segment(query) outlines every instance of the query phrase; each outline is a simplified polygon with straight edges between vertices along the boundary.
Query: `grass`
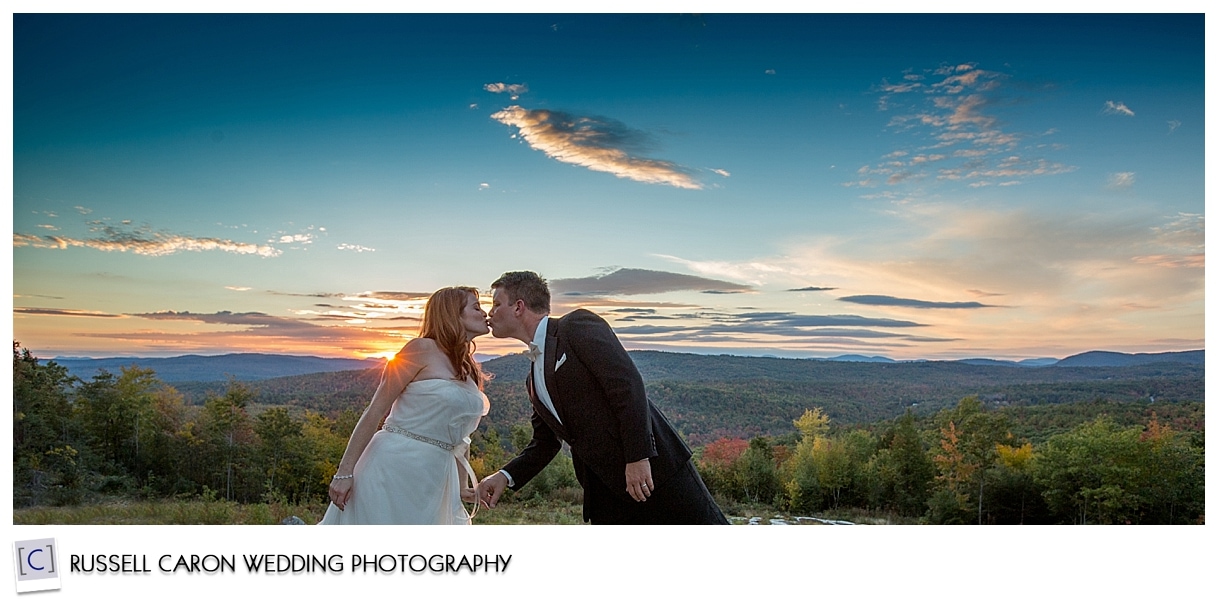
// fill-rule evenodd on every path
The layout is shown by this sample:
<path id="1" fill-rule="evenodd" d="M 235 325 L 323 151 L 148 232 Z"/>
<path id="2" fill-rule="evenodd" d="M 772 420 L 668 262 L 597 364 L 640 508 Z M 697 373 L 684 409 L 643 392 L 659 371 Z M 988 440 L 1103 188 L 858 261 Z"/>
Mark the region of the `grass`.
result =
<path id="1" fill-rule="evenodd" d="M 475 516 L 474 523 L 478 525 L 577 525 L 584 524 L 582 517 L 582 505 L 559 499 L 529 499 L 531 500 L 502 502 L 494 509 L 481 508 Z"/>
<path id="2" fill-rule="evenodd" d="M 13 509 L 13 523 L 20 525 L 278 525 L 286 518 L 297 516 L 307 524 L 316 524 L 324 514 L 327 504 L 243 504 L 221 500 L 133 500 L 112 498 L 94 504 L 64 507 L 36 507 Z M 474 524 L 481 525 L 569 525 L 582 524 L 582 506 L 562 500 L 531 499 L 523 501 L 505 501 L 493 510 L 483 508 L 476 514 Z"/>
<path id="3" fill-rule="evenodd" d="M 139 500 L 120 498 L 108 498 L 91 504 L 68 507 L 36 507 L 13 509 L 13 523 L 20 525 L 56 524 L 63 525 L 279 525 L 284 519 L 294 516 L 311 525 L 320 520 L 329 504 L 319 502 L 302 504 L 279 503 L 243 504 L 217 499 L 210 500 L 198 499 Z M 474 520 L 474 525 L 584 525 L 579 489 L 555 491 L 546 497 L 507 498 L 494 509 L 479 509 Z M 779 512 L 771 505 L 730 502 L 719 499 L 720 506 L 733 524 L 746 524 L 750 518 L 759 518 L 762 524 L 769 524 L 770 519 L 781 519 L 794 524 L 794 515 Z M 839 510 L 814 515 L 829 520 L 843 520 L 860 524 L 915 524 L 916 520 L 888 514 L 858 510 Z"/>
<path id="4" fill-rule="evenodd" d="M 138 500 L 110 499 L 95 504 L 67 507 L 38 507 L 15 509 L 13 513 L 14 524 L 147 525 L 263 525 L 278 524 L 285 518 L 296 516 L 311 524 L 319 520 L 325 509 L 325 505 L 243 504 L 221 500 L 207 501 L 199 499 L 185 500 Z"/>

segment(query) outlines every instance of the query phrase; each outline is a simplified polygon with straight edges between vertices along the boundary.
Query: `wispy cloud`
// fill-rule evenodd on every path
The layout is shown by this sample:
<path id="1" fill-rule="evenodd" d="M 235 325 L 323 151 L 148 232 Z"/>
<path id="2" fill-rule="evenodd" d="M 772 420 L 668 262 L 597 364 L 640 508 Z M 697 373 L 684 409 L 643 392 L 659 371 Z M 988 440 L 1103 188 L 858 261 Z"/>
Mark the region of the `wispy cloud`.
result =
<path id="1" fill-rule="evenodd" d="M 1182 123 L 1177 120 L 1171 120 L 1167 122 L 1169 134 L 1174 132 Z"/>
<path id="2" fill-rule="evenodd" d="M 682 274 L 651 270 L 623 268 L 604 275 L 590 277 L 569 279 L 558 279 L 550 282 L 551 288 L 557 293 L 569 295 L 633 295 L 654 294 L 678 291 L 696 291 L 706 293 L 722 292 L 739 293 L 751 291 L 752 287 L 729 282 Z"/>
<path id="3" fill-rule="evenodd" d="M 329 299 L 333 298 L 348 302 L 352 306 L 338 306 L 326 303 L 314 303 L 313 308 L 329 308 L 323 312 L 311 309 L 293 310 L 295 314 L 326 317 L 363 318 L 385 320 L 394 320 L 403 315 L 408 319 L 415 319 L 422 314 L 424 304 L 431 294 L 426 292 L 374 291 L 367 291 L 356 293 L 290 293 L 274 291 L 267 291 L 272 295 Z"/>
<path id="4" fill-rule="evenodd" d="M 805 315 L 789 312 L 756 312 L 741 314 L 735 317 L 742 321 L 749 322 L 798 327 L 863 327 L 896 328 L 921 327 L 925 325 L 916 322 L 884 318 L 876 318 L 853 315 Z"/>
<path id="5" fill-rule="evenodd" d="M 186 311 L 163 311 L 148 313 L 137 313 L 129 314 L 130 316 L 153 320 L 175 320 L 200 322 L 210 324 L 220 324 L 257 327 L 289 327 L 308 326 L 297 320 L 274 316 L 259 312 L 242 312 L 220 311 L 212 313 L 197 313 Z"/>
<path id="6" fill-rule="evenodd" d="M 783 269 L 762 261 L 752 261 L 740 263 L 736 263 L 721 261 L 700 261 L 690 260 L 670 255 L 656 254 L 656 256 L 684 266 L 690 270 L 705 276 L 732 279 L 745 281 L 754 286 L 760 286 L 773 276 L 783 274 Z"/>
<path id="7" fill-rule="evenodd" d="M 429 298 L 431 294 L 430 292 L 410 292 L 388 291 L 369 291 L 356 294 L 353 296 L 358 299 L 372 299 L 390 301 L 400 301 L 404 302 L 425 300 Z"/>
<path id="8" fill-rule="evenodd" d="M 64 236 L 48 235 L 41 236 L 17 233 L 13 235 L 13 247 L 28 247 L 58 249 L 65 249 L 69 247 L 85 247 L 108 252 L 131 252 L 139 255 L 154 256 L 165 256 L 184 251 L 216 251 L 272 257 L 280 256 L 282 252 L 274 247 L 217 238 L 198 237 L 142 230 L 124 230 L 109 226 L 98 227 L 101 236 L 87 239 L 78 239 Z"/>
<path id="9" fill-rule="evenodd" d="M 675 302 L 626 300 L 606 297 L 577 295 L 571 296 L 558 294 L 552 298 L 552 309 L 557 313 L 582 308 L 600 312 L 626 308 L 659 309 L 673 310 L 680 309 L 698 309 L 699 305 Z M 636 314 L 625 317 L 631 319 L 639 318 L 648 319 L 657 319 L 670 318 L 669 316 L 653 314 Z"/>
<path id="10" fill-rule="evenodd" d="M 855 295 L 838 298 L 840 301 L 875 306 L 882 306 L 903 307 L 925 309 L 967 309 L 988 308 L 993 306 L 974 301 L 958 302 L 946 302 L 917 300 L 884 295 Z"/>
<path id="11" fill-rule="evenodd" d="M 810 354 L 824 356 L 863 352 L 888 355 L 896 352 L 925 351 L 927 344 L 939 344 L 959 340 L 955 338 L 908 335 L 903 333 L 865 329 L 833 329 L 829 328 L 797 329 L 781 326 L 768 327 L 760 325 L 693 327 L 666 331 L 659 327 L 620 332 L 624 344 L 631 349 L 652 349 L 664 351 L 688 351 L 693 348 L 700 352 L 752 355 L 806 357 Z"/>
<path id="12" fill-rule="evenodd" d="M 302 319 L 280 317 L 258 312 L 238 312 L 222 311 L 210 313 L 164 311 L 126 315 L 162 323 L 193 322 L 221 326 L 219 330 L 175 329 L 167 324 L 166 328 L 125 331 L 81 332 L 74 335 L 78 337 L 121 340 L 159 352 L 172 351 L 179 353 L 225 347 L 232 351 L 263 351 L 271 345 L 283 351 L 293 351 L 310 354 L 326 351 L 334 353 L 357 353 L 367 355 L 382 355 L 399 347 L 417 332 L 417 322 L 411 322 L 398 326 L 384 326 L 378 327 L 354 326 L 349 322 L 339 325 L 318 325 Z"/>
<path id="13" fill-rule="evenodd" d="M 510 99 L 514 101 L 518 99 L 520 95 L 526 93 L 528 90 L 527 84 L 509 84 L 501 82 L 497 82 L 483 85 L 485 90 L 492 93 L 504 93 L 509 94 Z"/>
<path id="14" fill-rule="evenodd" d="M 1135 116 L 1135 113 L 1122 102 L 1116 102 L 1111 100 L 1106 102 L 1103 110 L 1103 114 L 1129 116 Z"/>
<path id="15" fill-rule="evenodd" d="M 826 287 L 808 286 L 808 287 L 789 289 L 786 291 L 797 292 L 826 291 L 830 291 L 838 289 L 835 287 Z"/>
<path id="16" fill-rule="evenodd" d="M 1019 179 L 1072 172 L 1076 167 L 1053 162 L 1041 157 L 1026 157 L 1016 154 L 1022 140 L 1037 135 L 1002 130 L 996 110 L 1011 102 L 1012 86 L 1005 85 L 1011 77 L 1005 73 L 980 68 L 974 64 L 957 64 L 928 69 L 919 74 L 908 71 L 903 82 L 894 84 L 885 80 L 875 88 L 881 94 L 878 104 L 880 110 L 894 112 L 887 126 L 894 134 L 905 135 L 923 145 L 899 148 L 882 156 L 879 162 L 865 165 L 857 171 L 857 179 L 842 184 L 849 187 L 872 187 L 882 183 L 891 186 L 907 186 L 933 177 L 940 182 L 958 181 L 975 188 L 1006 184 Z M 1056 149 L 1049 145 L 1041 149 Z"/>
<path id="17" fill-rule="evenodd" d="M 984 184 L 993 184 L 995 179 L 1051 175 L 1072 172 L 1077 169 L 1075 167 L 1042 159 L 1028 161 L 1017 156 L 1011 156 L 999 161 L 991 167 L 983 168 L 942 169 L 937 177 L 942 180 L 962 180 L 982 179 Z"/>
<path id="18" fill-rule="evenodd" d="M 225 289 L 241 292 L 248 291 L 252 289 L 251 287 L 237 286 L 225 286 Z"/>
<path id="19" fill-rule="evenodd" d="M 1109 175 L 1108 180 L 1108 187 L 1114 189 L 1125 189 L 1133 186 L 1135 179 L 1135 172 L 1117 172 Z"/>
<path id="20" fill-rule="evenodd" d="M 967 292 L 975 296 L 980 297 L 999 297 L 1007 294 L 987 292 L 987 291 L 976 289 L 968 289 Z"/>
<path id="21" fill-rule="evenodd" d="M 278 243 L 285 244 L 293 243 L 308 244 L 312 243 L 314 239 L 314 236 L 310 234 L 292 234 L 290 235 L 281 235 L 278 239 Z"/>
<path id="22" fill-rule="evenodd" d="M 533 148 L 559 161 L 582 166 L 594 171 L 610 173 L 616 176 L 646 183 L 663 184 L 689 189 L 702 189 L 702 184 L 695 180 L 688 170 L 672 162 L 644 157 L 636 154 L 647 143 L 647 136 L 618 122 L 598 117 L 582 116 L 541 109 L 531 110 L 515 105 L 491 115 L 493 119 L 519 130 L 520 137 Z"/>
<path id="23" fill-rule="evenodd" d="M 373 252 L 377 251 L 373 248 L 355 244 L 339 243 L 336 249 L 343 250 L 353 251 L 359 253 L 369 252 Z"/>
<path id="24" fill-rule="evenodd" d="M 330 298 L 339 298 L 344 297 L 348 294 L 340 293 L 329 293 L 325 292 L 307 293 L 301 293 L 283 292 L 272 290 L 267 290 L 268 294 L 280 296 L 299 297 Z"/>
<path id="25" fill-rule="evenodd" d="M 856 307 L 860 316 L 839 323 L 827 316 L 783 314 L 770 321 L 777 336 L 783 326 L 817 325 L 838 328 L 854 325 L 873 330 L 900 332 L 858 319 L 885 316 L 884 311 L 917 308 L 919 331 L 933 331 L 932 336 L 893 338 L 876 347 L 887 355 L 914 357 L 936 354 L 978 355 L 990 351 L 1012 355 L 1067 355 L 1112 342 L 1114 335 L 1154 336 L 1167 320 L 1194 327 L 1200 339 L 1204 321 L 1205 243 L 1204 214 L 1157 215 L 1146 211 L 1071 211 L 1067 205 L 1051 211 L 1016 210 L 924 200 L 906 205 L 890 214 L 897 219 L 892 228 L 877 227 L 872 233 L 839 237 L 821 236 L 803 246 L 789 246 L 785 254 L 754 257 L 714 266 L 719 271 L 748 271 L 751 264 L 766 264 L 783 290 L 805 287 L 808 280 L 847 291 L 848 301 L 835 305 Z M 635 324 L 674 325 L 667 310 Z M 742 324 L 741 317 L 704 318 L 721 325 Z M 775 337 L 772 347 L 794 348 L 785 338 Z M 732 347 L 745 346 L 744 335 L 738 335 Z M 945 345 L 944 339 L 958 339 L 963 343 Z M 930 350 L 924 345 L 931 342 L 944 349 Z M 646 337 L 659 345 L 658 334 Z M 765 302 L 765 293 L 752 297 Z"/>
<path id="26" fill-rule="evenodd" d="M 36 315 L 106 318 L 123 318 L 126 316 L 119 314 L 113 314 L 95 311 L 64 309 L 45 308 L 29 307 L 13 307 L 14 313 Z"/>
<path id="27" fill-rule="evenodd" d="M 761 350 L 770 353 L 779 348 L 821 352 L 850 347 L 874 347 L 882 350 L 913 345 L 924 342 L 942 342 L 947 338 L 910 335 L 906 330 L 926 326 L 912 321 L 849 315 L 813 315 L 790 312 L 756 312 L 730 313 L 701 311 L 663 315 L 649 313 L 633 314 L 616 319 L 615 330 L 630 348 L 654 348 L 698 346 L 704 348 L 728 347 Z"/>
<path id="28" fill-rule="evenodd" d="M 1172 254 L 1151 254 L 1136 256 L 1132 258 L 1135 263 L 1145 265 L 1168 268 L 1181 268 L 1204 269 L 1205 265 L 1205 253 L 1197 253 L 1188 255 Z"/>
<path id="29" fill-rule="evenodd" d="M 816 264 L 806 275 L 844 280 L 850 288 L 894 288 L 918 290 L 918 295 L 948 296 L 960 289 L 984 289 L 989 294 L 1003 294 L 1003 304 L 1019 307 L 1003 311 L 1008 322 L 1037 322 L 1042 339 L 1052 338 L 1059 329 L 1063 337 L 1075 336 L 1083 314 L 1092 323 L 1124 315 L 1124 305 L 1163 305 L 1186 311 L 1200 307 L 1204 289 L 1204 216 L 1189 214 L 1166 219 L 1150 215 L 1055 212 L 1004 211 L 926 204 L 909 207 L 900 213 L 904 229 L 919 232 L 909 241 L 868 240 L 836 247 L 817 245 L 792 254 L 783 261 L 795 273 L 801 264 Z M 973 335 L 990 325 L 978 325 Z"/>
<path id="30" fill-rule="evenodd" d="M 1153 241 L 1146 245 L 1148 252 L 1132 257 L 1133 261 L 1139 264 L 1170 268 L 1204 269 L 1205 255 L 1204 249 L 1205 244 L 1204 215 L 1198 214 L 1180 213 L 1163 225 L 1152 227 Z"/>

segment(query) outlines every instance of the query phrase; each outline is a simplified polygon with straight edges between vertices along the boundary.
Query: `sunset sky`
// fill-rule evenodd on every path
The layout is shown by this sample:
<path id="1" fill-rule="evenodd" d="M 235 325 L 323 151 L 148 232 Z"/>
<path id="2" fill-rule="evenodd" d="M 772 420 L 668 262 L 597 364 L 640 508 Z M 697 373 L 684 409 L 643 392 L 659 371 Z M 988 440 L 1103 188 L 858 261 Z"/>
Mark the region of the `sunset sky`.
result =
<path id="1" fill-rule="evenodd" d="M 40 15 L 18 14 L 13 19 L 13 335 L 37 356 L 155 356 L 252 352 L 354 357 L 390 355 L 416 333 L 423 298 L 441 286 L 470 285 L 484 289 L 505 270 L 534 270 L 551 280 L 557 315 L 584 306 L 609 319 L 629 349 L 808 357 L 860 354 L 912 359 L 1063 357 L 1088 350 L 1155 352 L 1204 348 L 1204 15 Z M 519 343 L 479 338 L 480 354 L 519 352 Z"/>

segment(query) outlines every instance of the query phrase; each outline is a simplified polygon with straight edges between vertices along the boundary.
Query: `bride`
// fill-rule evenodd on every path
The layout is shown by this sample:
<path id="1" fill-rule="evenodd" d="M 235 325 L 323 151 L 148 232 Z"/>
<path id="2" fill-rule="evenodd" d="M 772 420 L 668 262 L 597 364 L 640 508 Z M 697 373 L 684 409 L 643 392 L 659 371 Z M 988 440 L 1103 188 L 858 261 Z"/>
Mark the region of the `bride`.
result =
<path id="1" fill-rule="evenodd" d="M 386 365 L 378 387 L 355 427 L 328 492 L 332 502 L 319 524 L 468 524 L 471 519 L 461 500 L 474 501 L 473 489 L 478 482 L 468 461 L 469 437 L 490 407 L 482 388 L 484 377 L 473 356 L 474 338 L 489 332 L 487 317 L 479 303 L 476 288 L 452 287 L 436 291 L 427 301 L 419 337 L 408 342 Z"/>

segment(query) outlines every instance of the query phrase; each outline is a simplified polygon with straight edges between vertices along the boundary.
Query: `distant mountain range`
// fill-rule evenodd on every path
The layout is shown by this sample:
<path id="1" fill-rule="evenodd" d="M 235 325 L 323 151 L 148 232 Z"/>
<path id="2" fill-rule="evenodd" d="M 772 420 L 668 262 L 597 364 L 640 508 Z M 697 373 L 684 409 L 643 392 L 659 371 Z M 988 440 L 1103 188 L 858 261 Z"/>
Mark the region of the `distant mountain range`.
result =
<path id="1" fill-rule="evenodd" d="M 189 355 L 165 358 L 124 357 L 120 358 L 53 358 L 55 362 L 67 368 L 70 374 L 83 379 L 90 379 L 103 369 L 117 374 L 121 368 L 134 365 L 156 371 L 159 379 L 165 382 L 211 382 L 228 380 L 251 381 L 306 374 L 369 369 L 384 364 L 380 359 L 354 359 L 247 353 L 213 356 Z M 1061 359 L 1043 358 L 1014 361 L 979 358 L 942 362 L 974 365 L 1035 368 L 1044 367 L 1119 367 L 1172 362 L 1204 365 L 1204 350 L 1176 352 L 1127 354 L 1117 352 L 1091 351 Z M 925 360 L 899 361 L 880 356 L 844 355 L 832 358 L 814 359 L 809 361 L 852 362 L 884 364 L 917 363 Z M 636 359 L 650 352 L 632 352 Z"/>
<path id="2" fill-rule="evenodd" d="M 808 408 L 821 407 L 838 424 L 857 424 L 891 419 L 909 410 L 924 416 L 957 404 L 965 396 L 976 396 L 990 406 L 1039 406 L 1097 401 L 1130 402 L 1145 406 L 1205 401 L 1203 363 L 1157 362 L 1120 366 L 1064 367 L 1018 367 L 1015 362 L 976 364 L 959 361 L 868 362 L 635 351 L 629 353 L 641 374 L 649 396 L 692 445 L 701 445 L 722 437 L 794 434 L 792 423 Z M 362 412 L 376 388 L 381 372 L 375 368 L 313 373 L 242 382 L 262 406 L 288 406 L 295 410 L 310 410 L 335 417 L 345 411 Z M 485 387 L 492 406 L 483 422 L 507 436 L 512 425 L 529 423 L 531 409 L 524 383 L 531 362 L 519 352 L 485 361 L 482 368 L 494 377 Z M 210 397 L 226 393 L 228 381 L 170 382 L 190 404 L 201 405 Z M 1174 360 L 1189 359 L 1187 354 L 1168 356 Z"/>
<path id="3" fill-rule="evenodd" d="M 55 358 L 54 361 L 68 369 L 69 373 L 83 379 L 90 379 L 103 369 L 117 375 L 122 367 L 138 366 L 156 371 L 158 378 L 167 383 L 194 381 L 204 382 L 223 381 L 230 379 L 244 381 L 251 381 L 305 374 L 351 370 L 361 370 L 381 366 L 383 359 L 364 359 L 324 358 L 311 356 L 280 355 L 249 353 L 212 356 L 190 355 L 164 358 L 125 357 L 113 358 Z"/>
<path id="4" fill-rule="evenodd" d="M 1071 356 L 1060 360 L 1053 358 L 1037 358 L 1015 361 L 984 358 L 974 358 L 955 360 L 957 362 L 974 365 L 992 366 L 1035 367 L 1057 366 L 1064 367 L 1116 367 L 1169 362 L 1193 364 L 1204 364 L 1204 350 L 1191 350 L 1191 351 L 1131 354 L 1105 351 L 1091 351 Z M 899 363 L 912 361 L 900 361 L 881 356 L 844 355 L 825 359 L 832 361 L 882 363 Z M 919 362 L 925 360 L 914 360 L 911 362 Z"/>
<path id="5" fill-rule="evenodd" d="M 1191 351 L 1155 353 L 1148 353 L 1128 354 L 1116 352 L 1096 351 L 1087 352 L 1068 357 L 1058 362 L 1056 366 L 1083 367 L 1112 366 L 1128 366 L 1157 363 L 1174 362 L 1204 365 L 1205 361 L 1204 350 L 1195 350 Z"/>

